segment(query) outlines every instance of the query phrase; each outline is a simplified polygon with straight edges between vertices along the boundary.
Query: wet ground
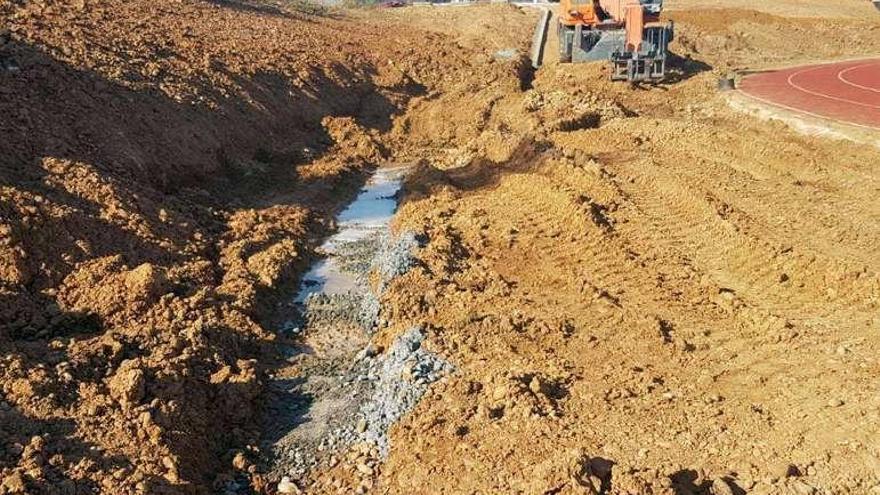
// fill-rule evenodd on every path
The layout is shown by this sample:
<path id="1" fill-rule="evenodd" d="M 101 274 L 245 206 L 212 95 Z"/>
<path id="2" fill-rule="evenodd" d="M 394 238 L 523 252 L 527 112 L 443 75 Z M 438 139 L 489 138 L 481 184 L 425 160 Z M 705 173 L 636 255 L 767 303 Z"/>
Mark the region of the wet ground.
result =
<path id="1" fill-rule="evenodd" d="M 267 446 L 273 453 L 273 474 L 280 480 L 279 492 L 289 488 L 290 493 L 308 483 L 307 475 L 316 467 L 331 468 L 339 462 L 339 455 L 357 444 L 377 463 L 388 451 L 387 429 L 417 402 L 430 384 L 449 371 L 448 364 L 420 348 L 425 333 L 415 326 L 396 339 L 387 351 L 370 343 L 371 335 L 381 323 L 379 297 L 389 281 L 403 273 L 413 264 L 418 241 L 412 233 L 392 235 L 389 225 L 397 207 L 398 195 L 407 167 L 379 168 L 367 182 L 359 195 L 338 217 L 338 231 L 325 242 L 319 250 L 326 256 L 304 275 L 299 292 L 289 305 L 291 316 L 283 330 L 298 338 L 296 346 L 289 349 L 289 367 L 272 382 L 272 424 Z"/>

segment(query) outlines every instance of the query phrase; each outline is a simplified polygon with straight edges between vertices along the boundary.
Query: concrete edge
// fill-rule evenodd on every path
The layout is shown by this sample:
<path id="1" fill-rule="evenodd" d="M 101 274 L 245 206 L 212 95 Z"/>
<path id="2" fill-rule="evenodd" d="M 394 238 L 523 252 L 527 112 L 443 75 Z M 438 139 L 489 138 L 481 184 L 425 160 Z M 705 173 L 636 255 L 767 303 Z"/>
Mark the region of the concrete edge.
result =
<path id="1" fill-rule="evenodd" d="M 530 52 L 530 57 L 533 69 L 537 69 L 542 65 L 543 59 L 544 47 L 547 37 L 547 31 L 551 15 L 551 11 L 545 8 L 536 26 L 533 36 L 532 44 Z"/>
<path id="2" fill-rule="evenodd" d="M 757 98 L 740 90 L 725 92 L 725 97 L 729 106 L 735 110 L 748 114 L 763 120 L 774 120 L 782 122 L 798 132 L 805 135 L 870 145 L 880 148 L 880 129 L 865 127 L 832 120 L 795 109 L 788 108 L 774 103 Z"/>

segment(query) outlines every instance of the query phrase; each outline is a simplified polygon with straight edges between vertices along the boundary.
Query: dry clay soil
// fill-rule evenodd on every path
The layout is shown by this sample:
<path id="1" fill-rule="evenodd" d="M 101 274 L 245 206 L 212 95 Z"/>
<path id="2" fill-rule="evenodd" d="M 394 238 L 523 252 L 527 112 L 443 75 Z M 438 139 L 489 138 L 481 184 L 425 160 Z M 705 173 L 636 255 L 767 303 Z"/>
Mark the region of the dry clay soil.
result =
<path id="1" fill-rule="evenodd" d="M 537 13 L 508 6 L 310 12 L 243 2 L 85 0 L 70 2 L 0 0 L 0 243 L 0 494 L 275 493 L 276 480 L 266 480 L 259 428 L 265 378 L 279 367 L 276 308 L 313 257 L 315 243 L 333 229 L 332 217 L 372 167 L 391 162 L 416 164 L 406 183 L 395 228 L 425 234 L 418 265 L 383 294 L 383 326 L 373 338 L 381 348 L 416 323 L 426 330 L 427 346 L 455 366 L 391 432 L 391 451 L 384 463 L 364 467 L 358 448 L 299 484 L 312 493 L 739 494 L 880 493 L 880 398 L 878 394 L 880 177 L 878 149 L 801 135 L 782 125 L 734 112 L 715 88 L 718 77 L 732 70 L 880 53 L 880 20 L 852 13 L 865 6 L 843 1 L 840 15 L 815 16 L 814 1 L 786 1 L 798 8 L 766 10 L 761 2 L 669 2 L 677 28 L 673 79 L 654 88 L 611 84 L 602 65 L 546 65 L 534 73 L 509 48 L 525 53 Z"/>

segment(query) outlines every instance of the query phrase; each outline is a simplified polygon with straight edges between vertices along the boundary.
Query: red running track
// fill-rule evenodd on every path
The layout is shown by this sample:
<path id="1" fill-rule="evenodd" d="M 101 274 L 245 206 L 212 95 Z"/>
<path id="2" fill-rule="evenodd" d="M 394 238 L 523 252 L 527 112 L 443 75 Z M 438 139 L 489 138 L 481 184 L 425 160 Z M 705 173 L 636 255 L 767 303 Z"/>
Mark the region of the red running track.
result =
<path id="1" fill-rule="evenodd" d="M 742 92 L 765 103 L 815 116 L 880 130 L 880 59 L 873 59 L 797 67 L 752 75 L 743 79 L 740 86 Z"/>

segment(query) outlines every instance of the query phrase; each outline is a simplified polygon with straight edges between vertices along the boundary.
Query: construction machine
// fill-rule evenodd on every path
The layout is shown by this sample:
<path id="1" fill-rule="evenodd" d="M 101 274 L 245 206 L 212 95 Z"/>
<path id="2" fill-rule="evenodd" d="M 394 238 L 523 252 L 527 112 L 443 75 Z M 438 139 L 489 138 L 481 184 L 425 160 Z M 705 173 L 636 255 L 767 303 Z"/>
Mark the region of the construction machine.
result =
<path id="1" fill-rule="evenodd" d="M 612 80 L 626 80 L 631 82 L 658 81 L 665 79 L 668 47 L 673 38 L 674 32 L 673 23 L 659 20 L 664 0 L 560 0 L 558 19 L 558 33 L 560 62 L 577 62 L 611 60 Z"/>

